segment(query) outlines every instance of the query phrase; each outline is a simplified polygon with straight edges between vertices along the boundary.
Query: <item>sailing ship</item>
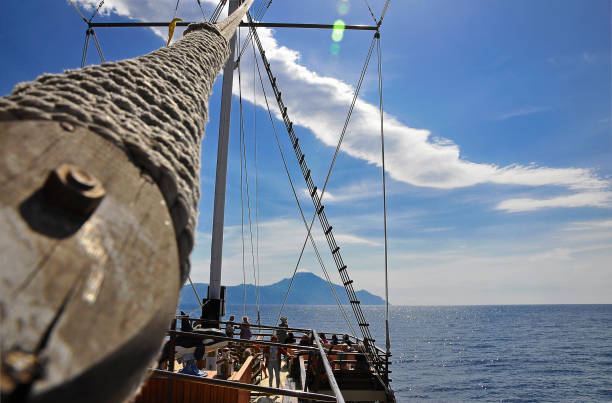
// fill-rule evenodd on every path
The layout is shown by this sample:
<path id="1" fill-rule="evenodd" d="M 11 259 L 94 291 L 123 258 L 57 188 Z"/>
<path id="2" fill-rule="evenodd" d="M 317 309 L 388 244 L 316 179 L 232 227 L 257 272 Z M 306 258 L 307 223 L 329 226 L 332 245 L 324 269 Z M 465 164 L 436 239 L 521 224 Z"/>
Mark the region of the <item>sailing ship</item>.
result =
<path id="1" fill-rule="evenodd" d="M 322 203 L 327 183 L 317 188 L 256 28 L 262 26 L 288 26 L 311 28 L 335 28 L 318 24 L 266 24 L 255 22 L 248 11 L 253 1 L 229 0 L 229 16 L 219 23 L 215 22 L 226 1 L 222 1 L 208 21 L 189 24 L 183 39 L 143 57 L 41 77 L 34 82 L 18 85 L 12 94 L 0 100 L 0 143 L 2 151 L 0 179 L 6 189 L 1 199 L 3 227 L 11 229 L 0 239 L 3 257 L 15 261 L 21 271 L 15 276 L 2 267 L 2 398 L 8 401 L 121 401 L 128 398 L 135 402 L 248 402 L 254 393 L 270 396 L 284 396 L 285 401 L 395 401 L 390 385 L 388 319 L 386 349 L 379 348 L 372 337 Z M 344 337 L 345 343 L 329 343 L 314 329 L 255 323 L 249 325 L 257 337 L 236 339 L 219 330 L 235 324 L 222 320 L 225 312 L 221 270 L 230 109 L 233 69 L 240 58 L 235 54 L 235 31 L 241 26 L 247 27 L 270 85 L 316 212 L 309 223 L 302 214 L 308 240 L 316 247 L 311 231 L 316 219 L 320 223 L 362 335 L 325 334 Z M 216 179 L 210 281 L 207 297 L 202 300 L 200 319 L 174 313 L 179 288 L 188 278 L 198 197 L 199 145 L 205 124 L 212 83 L 223 64 L 224 69 Z M 282 350 L 290 356 L 284 387 L 276 388 L 256 384 L 261 378 L 264 352 Z M 374 27 L 346 26 L 342 29 L 368 29 L 375 32 L 364 72 L 380 33 L 384 12 Z M 94 27 L 114 25 L 83 20 L 88 24 L 84 57 L 90 37 L 99 48 Z M 304 341 L 298 344 L 275 338 L 290 333 Z M 363 72 L 350 111 L 354 105 L 363 79 Z M 177 19 L 168 24 L 173 31 Z M 160 342 L 165 342 L 160 358 Z M 335 154 L 340 150 L 343 132 Z"/>

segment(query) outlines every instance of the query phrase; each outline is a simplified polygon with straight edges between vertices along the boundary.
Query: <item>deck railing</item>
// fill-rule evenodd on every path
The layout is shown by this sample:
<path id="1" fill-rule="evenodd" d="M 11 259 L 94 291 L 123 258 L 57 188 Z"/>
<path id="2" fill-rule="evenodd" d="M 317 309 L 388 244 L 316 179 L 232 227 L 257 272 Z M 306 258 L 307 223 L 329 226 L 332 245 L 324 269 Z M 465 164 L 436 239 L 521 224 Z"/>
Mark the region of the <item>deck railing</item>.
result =
<path id="1" fill-rule="evenodd" d="M 365 354 L 360 345 L 363 341 L 354 335 L 349 337 L 357 351 L 346 351 L 330 350 L 331 358 L 325 353 L 327 347 L 323 344 L 318 332 L 314 329 L 290 328 L 252 324 L 250 326 L 252 330 L 260 330 L 255 335 L 257 339 L 244 339 L 176 330 L 176 320 L 188 320 L 193 324 L 205 322 L 205 326 L 215 325 L 219 326 L 232 324 L 238 327 L 239 323 L 222 321 L 215 322 L 183 316 L 178 316 L 172 322 L 170 329 L 167 333 L 169 337 L 170 351 L 169 367 L 170 373 L 166 371 L 160 371 L 170 377 L 181 377 L 186 380 L 225 386 L 231 388 L 239 388 L 265 394 L 291 396 L 306 400 L 335 401 L 339 403 L 344 403 L 344 398 L 334 374 L 334 367 L 341 373 L 346 373 L 345 364 L 354 364 Z M 299 357 L 301 390 L 280 389 L 217 379 L 204 378 L 174 373 L 175 342 L 176 337 L 181 335 L 196 338 L 230 342 L 235 346 L 274 346 L 296 350 Z M 303 355 L 317 353 L 324 367 L 331 392 L 336 396 L 306 392 L 305 375 Z M 300 335 L 306 335 L 312 338 L 313 345 L 301 345 L 281 343 L 262 339 L 272 335 L 275 330 L 282 330 L 293 333 L 296 338 Z M 387 379 L 390 372 L 387 366 L 375 369 L 381 374 Z M 388 363 L 388 355 L 381 349 L 377 348 L 378 356 Z M 349 370 L 352 373 L 366 375 L 363 371 Z M 324 332 L 330 335 L 345 335 L 342 333 Z"/>

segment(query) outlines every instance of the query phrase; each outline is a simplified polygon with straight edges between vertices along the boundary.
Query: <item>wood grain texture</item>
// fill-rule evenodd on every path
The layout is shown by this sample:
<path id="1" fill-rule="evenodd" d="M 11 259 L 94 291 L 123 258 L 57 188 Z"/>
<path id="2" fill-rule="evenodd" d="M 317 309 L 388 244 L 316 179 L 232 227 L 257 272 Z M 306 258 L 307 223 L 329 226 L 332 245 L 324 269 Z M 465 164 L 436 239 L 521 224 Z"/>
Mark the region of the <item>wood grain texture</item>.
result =
<path id="1" fill-rule="evenodd" d="M 16 391 L 32 401 L 67 401 L 85 390 L 89 402 L 120 401 L 129 396 L 141 380 L 145 369 L 158 353 L 164 334 L 176 308 L 179 288 L 179 260 L 172 220 L 158 187 L 129 161 L 124 151 L 84 128 L 78 127 L 73 130 L 56 122 L 38 121 L 0 122 L 0 282 L 0 310 L 2 359 L 3 363 L 2 393 L 4 398 Z M 102 182 L 107 195 L 90 217 L 80 217 L 52 203 L 41 191 L 49 172 L 63 163 L 74 164 Z M 35 355 L 44 373 L 30 385 L 24 385 L 6 375 L 7 353 L 22 351 Z"/>
<path id="2" fill-rule="evenodd" d="M 129 403 L 201 403 L 205 402 L 224 403 L 248 403 L 250 399 L 250 392 L 247 390 L 239 390 L 227 387 L 216 385 L 204 384 L 181 379 L 174 379 L 162 375 L 154 374 L 146 381 L 136 397 Z M 244 383 L 250 383 L 253 365 L 253 357 L 249 357 L 242 365 L 239 371 L 233 373 L 229 380 Z M 208 377 L 212 378 L 215 371 L 208 371 Z"/>

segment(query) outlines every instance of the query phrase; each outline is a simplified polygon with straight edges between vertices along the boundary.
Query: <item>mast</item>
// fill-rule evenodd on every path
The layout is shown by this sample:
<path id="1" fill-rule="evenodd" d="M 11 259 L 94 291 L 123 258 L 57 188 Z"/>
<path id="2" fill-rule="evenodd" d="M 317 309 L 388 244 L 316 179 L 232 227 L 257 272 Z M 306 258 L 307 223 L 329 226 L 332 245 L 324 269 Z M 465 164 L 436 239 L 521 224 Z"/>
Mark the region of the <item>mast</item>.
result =
<path id="1" fill-rule="evenodd" d="M 225 65 L 223 77 L 221 105 L 219 128 L 214 205 L 211 250 L 209 297 L 209 303 L 213 300 L 219 300 L 221 297 L 221 281 L 222 259 L 224 215 L 226 196 L 226 184 L 228 151 L 230 128 L 232 88 L 233 84 L 233 73 L 235 65 L 235 49 L 236 35 L 234 35 L 229 42 L 230 52 L 229 58 Z M 230 0 L 228 13 L 230 14 L 239 6 L 239 0 Z"/>

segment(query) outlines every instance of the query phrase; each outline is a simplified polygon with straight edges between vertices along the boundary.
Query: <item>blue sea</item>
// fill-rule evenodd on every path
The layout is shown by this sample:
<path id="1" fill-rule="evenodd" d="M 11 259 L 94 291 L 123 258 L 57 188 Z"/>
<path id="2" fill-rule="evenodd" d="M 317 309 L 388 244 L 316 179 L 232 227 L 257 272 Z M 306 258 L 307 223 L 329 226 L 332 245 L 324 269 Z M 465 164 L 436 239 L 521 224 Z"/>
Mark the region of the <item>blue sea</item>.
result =
<path id="1" fill-rule="evenodd" d="M 390 306 L 390 328 L 392 359 L 392 386 L 399 402 L 420 401 L 548 402 L 555 401 L 612 401 L 612 305 L 523 305 L 519 306 L 456 306 L 436 307 Z M 285 307 L 284 315 L 288 317 L 290 326 L 331 331 L 346 332 L 348 327 L 337 306 L 312 306 L 290 305 Z M 384 348 L 384 306 L 362 306 L 364 313 L 370 324 L 376 344 Z M 280 307 L 276 305 L 263 305 L 261 309 L 262 323 L 271 324 L 276 320 Z M 242 316 L 243 306 L 229 305 L 226 313 Z M 255 306 L 247 306 L 247 314 L 254 322 L 257 316 Z M 347 307 L 347 312 L 352 316 L 351 308 Z"/>

